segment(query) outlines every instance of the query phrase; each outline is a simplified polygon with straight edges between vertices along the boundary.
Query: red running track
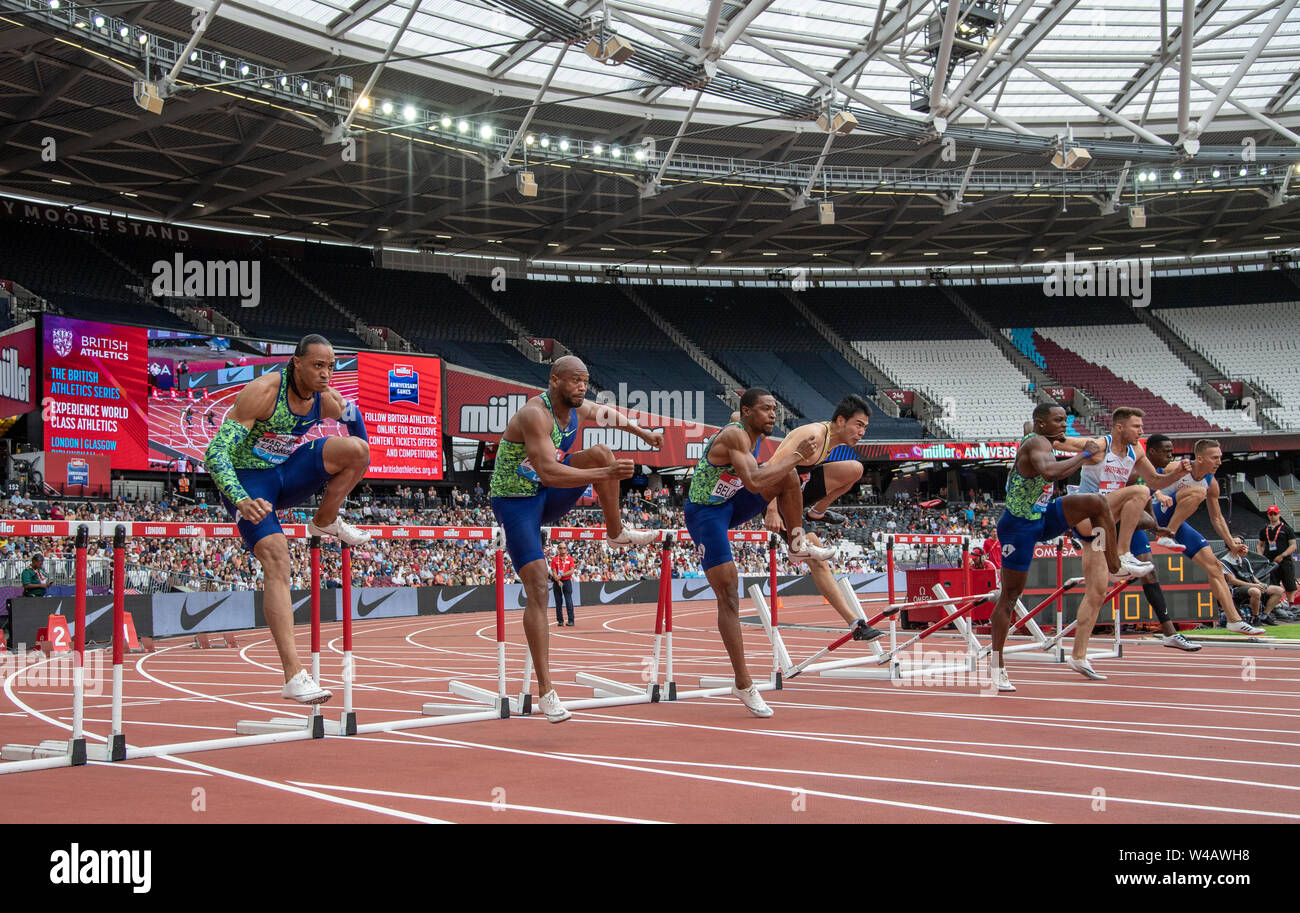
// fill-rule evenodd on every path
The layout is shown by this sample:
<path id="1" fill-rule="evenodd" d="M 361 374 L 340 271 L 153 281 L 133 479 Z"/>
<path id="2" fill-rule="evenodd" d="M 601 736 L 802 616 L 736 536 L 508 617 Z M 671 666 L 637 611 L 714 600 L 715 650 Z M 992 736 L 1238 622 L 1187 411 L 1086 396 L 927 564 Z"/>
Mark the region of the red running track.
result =
<path id="1" fill-rule="evenodd" d="M 698 822 L 1290 822 L 1300 817 L 1300 651 L 1252 651 L 1214 645 L 1189 655 L 1134 639 L 1122 659 L 1098 661 L 1109 682 L 1088 682 L 1063 667 L 1011 663 L 1015 695 L 986 696 L 975 683 L 917 685 L 805 675 L 766 697 L 777 715 L 757 720 L 727 697 L 583 711 L 561 726 L 533 717 L 234 749 L 0 776 L 0 822 L 554 822 L 631 821 Z M 163 642 L 159 653 L 127 657 L 125 712 L 127 740 L 133 747 L 230 736 L 236 720 L 302 714 L 278 698 L 280 672 L 268 634 L 241 634 L 242 649 L 193 650 L 187 641 Z M 494 621 L 489 614 L 463 614 L 356 623 L 358 722 L 412 718 L 425 701 L 451 702 L 445 683 L 456 677 L 495 691 Z M 652 606 L 580 608 L 578 627 L 551 630 L 554 677 L 563 698 L 591 696 L 573 680 L 577 670 L 637 683 L 651 650 Z M 28 744 L 65 737 L 71 722 L 70 689 L 23 682 L 12 665 L 4 668 L 0 742 Z M 682 688 L 725 670 L 711 602 L 675 605 L 676 677 Z M 782 621 L 829 626 L 836 618 L 828 607 L 788 601 Z M 340 627 L 326 625 L 323 664 L 326 683 L 339 689 Z M 789 630 L 784 637 L 797 660 L 833 639 L 833 632 Z M 520 616 L 509 616 L 510 693 L 518 692 L 523 653 Z M 108 693 L 87 699 L 86 728 L 91 736 L 109 731 Z M 761 630 L 746 627 L 752 672 L 762 674 L 771 664 Z M 337 719 L 342 697 L 338 691 L 325 716 Z"/>

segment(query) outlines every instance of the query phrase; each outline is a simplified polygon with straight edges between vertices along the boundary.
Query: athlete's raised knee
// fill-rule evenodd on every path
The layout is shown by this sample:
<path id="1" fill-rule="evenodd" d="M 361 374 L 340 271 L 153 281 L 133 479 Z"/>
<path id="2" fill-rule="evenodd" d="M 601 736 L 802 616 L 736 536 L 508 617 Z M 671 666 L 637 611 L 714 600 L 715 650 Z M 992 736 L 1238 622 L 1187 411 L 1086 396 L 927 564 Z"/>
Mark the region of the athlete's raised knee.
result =
<path id="1" fill-rule="evenodd" d="M 613 465 L 615 462 L 615 457 L 613 452 L 607 445 L 601 444 L 596 444 L 584 451 L 596 465 Z"/>
<path id="2" fill-rule="evenodd" d="M 348 437 L 351 449 L 350 459 L 354 465 L 359 465 L 368 466 L 370 461 L 370 449 L 367 441 L 358 437 Z"/>

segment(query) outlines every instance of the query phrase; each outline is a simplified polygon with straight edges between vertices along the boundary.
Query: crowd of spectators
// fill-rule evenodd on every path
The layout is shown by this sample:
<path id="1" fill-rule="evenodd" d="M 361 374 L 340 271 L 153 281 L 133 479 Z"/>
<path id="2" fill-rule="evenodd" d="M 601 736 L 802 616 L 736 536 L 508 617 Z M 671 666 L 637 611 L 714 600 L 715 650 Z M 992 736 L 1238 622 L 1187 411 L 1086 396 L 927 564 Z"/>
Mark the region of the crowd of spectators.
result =
<path id="1" fill-rule="evenodd" d="M 131 538 L 126 556 L 128 587 L 146 592 L 181 587 L 204 590 L 253 589 L 261 587 L 261 567 L 238 539 L 194 537 L 151 539 Z M 928 509 L 908 499 L 888 506 L 839 506 L 846 523 L 815 528 L 828 544 L 843 548 L 833 567 L 838 572 L 860 573 L 883 570 L 885 538 L 893 532 L 972 533 L 979 540 L 995 521 L 992 505 L 981 501 Z M 361 586 L 422 585 L 487 585 L 493 581 L 494 555 L 483 541 L 401 541 L 380 538 L 353 550 L 354 581 Z M 381 495 L 364 486 L 342 512 L 348 522 L 366 524 L 464 526 L 492 526 L 495 520 L 481 487 L 439 495 L 405 485 Z M 215 505 L 124 498 L 98 502 L 34 502 L 16 495 L 0 503 L 0 519 L 49 519 L 154 522 L 226 522 L 229 518 Z M 658 579 L 661 557 L 657 546 L 609 551 L 599 542 L 570 542 L 575 581 Z M 15 580 L 37 551 L 45 554 L 51 579 L 58 584 L 71 576 L 72 539 L 0 538 L 0 579 Z M 624 523 L 637 528 L 684 528 L 682 513 L 669 496 L 649 500 L 633 494 L 619 506 Z M 760 575 L 768 572 L 768 549 L 765 543 L 732 543 L 740 573 Z M 93 538 L 88 549 L 92 585 L 109 582 L 112 551 L 110 538 Z M 702 576 L 696 550 L 679 546 L 672 551 L 673 577 Z M 307 543 L 291 539 L 294 588 L 306 588 L 310 577 Z M 330 585 L 339 585 L 340 557 L 337 542 L 325 543 L 321 571 Z M 603 514 L 595 505 L 574 510 L 564 522 L 572 526 L 602 526 Z M 314 509 L 306 507 L 281 512 L 283 523 L 306 523 Z M 783 548 L 778 550 L 778 574 L 804 573 L 803 565 L 791 566 Z M 926 557 L 918 551 L 899 550 L 899 561 Z M 507 582 L 518 581 L 506 557 Z M 744 528 L 763 529 L 761 517 Z"/>

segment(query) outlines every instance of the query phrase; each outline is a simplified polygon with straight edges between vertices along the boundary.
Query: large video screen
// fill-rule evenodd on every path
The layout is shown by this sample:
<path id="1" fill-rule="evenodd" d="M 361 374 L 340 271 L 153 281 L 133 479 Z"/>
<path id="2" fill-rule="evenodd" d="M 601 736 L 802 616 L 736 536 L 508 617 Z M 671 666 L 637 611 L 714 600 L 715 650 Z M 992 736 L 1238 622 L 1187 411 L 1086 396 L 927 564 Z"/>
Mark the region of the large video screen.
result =
<path id="1" fill-rule="evenodd" d="M 148 438 L 147 403 L 148 389 L 148 356 L 146 330 L 46 315 L 43 330 L 44 354 L 44 442 L 47 453 L 79 456 L 108 455 L 112 469 L 147 469 Z"/>
<path id="2" fill-rule="evenodd" d="M 357 360 L 358 403 L 365 418 L 371 453 L 370 477 L 378 478 L 435 480 L 443 477 L 442 426 L 442 363 L 440 358 L 386 353 L 358 353 Z"/>
<path id="3" fill-rule="evenodd" d="M 337 355 L 332 385 L 345 399 L 358 401 L 365 419 L 371 451 L 371 466 L 366 478 L 429 481 L 443 478 L 441 411 L 442 364 L 438 358 L 405 354 L 363 353 Z M 181 469 L 201 465 L 207 447 L 239 393 L 252 379 L 283 369 L 290 356 L 247 358 L 227 351 L 219 360 L 191 359 L 181 371 L 181 360 L 152 357 L 150 371 L 159 383 L 153 391 L 149 406 L 149 458 L 155 467 L 177 460 Z M 304 440 L 346 433 L 339 423 L 327 419 L 308 432 Z"/>
<path id="4" fill-rule="evenodd" d="M 250 381 L 286 366 L 292 346 L 267 346 L 274 356 L 230 350 L 228 340 L 47 316 L 44 327 L 45 377 L 45 450 L 75 456 L 108 455 L 114 470 L 202 469 L 205 450 L 239 394 Z M 442 361 L 436 357 L 388 353 L 338 353 L 332 385 L 346 399 L 358 402 L 365 418 L 371 449 L 371 467 L 367 478 L 429 481 L 443 478 L 442 425 Z M 303 440 L 346 433 L 340 424 L 328 419 L 311 430 Z"/>

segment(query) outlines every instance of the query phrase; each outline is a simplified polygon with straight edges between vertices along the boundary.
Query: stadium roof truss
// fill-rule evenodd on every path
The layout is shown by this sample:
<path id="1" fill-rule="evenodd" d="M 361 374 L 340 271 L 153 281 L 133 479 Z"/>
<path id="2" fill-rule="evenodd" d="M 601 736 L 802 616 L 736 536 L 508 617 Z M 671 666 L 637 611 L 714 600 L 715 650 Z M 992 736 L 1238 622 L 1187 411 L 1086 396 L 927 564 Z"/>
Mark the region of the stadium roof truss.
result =
<path id="1" fill-rule="evenodd" d="M 645 265 L 865 268 L 884 264 L 1021 263 L 1059 256 L 1190 255 L 1296 245 L 1300 229 L 1300 0 L 1118 0 L 188 0 L 83 6 L 49 0 L 0 0 L 0 193 L 97 206 L 140 216 L 299 237 L 500 257 Z M 131 99 L 137 83 L 153 85 L 162 111 L 148 114 Z M 522 195 L 524 170 L 535 178 L 536 196 Z"/>

